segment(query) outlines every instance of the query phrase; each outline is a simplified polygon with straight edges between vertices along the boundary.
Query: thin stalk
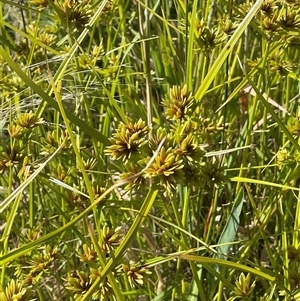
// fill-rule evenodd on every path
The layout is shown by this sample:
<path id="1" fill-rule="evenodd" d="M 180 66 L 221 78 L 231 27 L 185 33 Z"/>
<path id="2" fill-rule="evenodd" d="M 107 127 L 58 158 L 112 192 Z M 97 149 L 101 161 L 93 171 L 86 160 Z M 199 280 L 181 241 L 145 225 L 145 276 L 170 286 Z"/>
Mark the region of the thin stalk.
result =
<path id="1" fill-rule="evenodd" d="M 246 138 L 245 143 L 245 145 L 249 145 L 251 143 L 252 135 L 252 129 L 254 122 L 256 118 L 258 102 L 258 98 L 256 94 L 253 100 L 252 109 L 249 115 L 249 120 Z M 241 168 L 239 173 L 239 177 L 243 177 L 245 171 L 243 167 L 246 167 L 247 165 L 249 150 L 245 149 L 243 153 Z M 259 88 L 262 86 L 262 76 L 260 73 L 256 86 Z M 236 193 L 238 193 L 241 187 L 242 183 L 238 181 L 236 188 Z M 266 65 L 267 55 L 264 59 L 263 67 L 264 66 Z M 265 52 L 268 53 L 268 50 Z"/>
<path id="2" fill-rule="evenodd" d="M 35 204 L 35 185 L 33 181 L 29 184 L 29 227 L 32 229 L 34 226 L 34 222 L 36 217 L 36 213 L 35 209 L 37 204 Z"/>
<path id="3" fill-rule="evenodd" d="M 151 86 L 150 61 L 150 46 L 149 41 L 145 42 L 151 35 L 149 15 L 149 12 L 147 8 L 151 6 L 149 0 L 145 0 L 145 4 L 146 8 L 144 8 L 144 21 L 143 19 L 143 15 L 142 8 L 140 3 L 138 4 L 139 16 L 139 23 L 141 35 L 142 39 L 143 37 L 142 46 L 142 52 L 143 62 L 146 90 L 146 99 L 147 119 L 147 124 L 150 125 L 152 124 L 152 108 L 151 101 L 152 97 Z M 149 138 L 151 138 L 151 132 L 149 132 Z"/>
<path id="4" fill-rule="evenodd" d="M 7 233 L 9 233 L 8 228 L 6 231 L 7 226 L 6 226 L 1 238 L 4 242 L 3 245 L 3 254 L 7 253 L 8 241 Z M 8 181 L 9 185 L 8 189 L 9 195 L 12 191 L 13 187 L 12 188 L 13 178 L 13 167 L 9 168 L 9 174 Z M 3 263 L 1 268 L 1 272 L 0 287 L 2 287 L 5 282 L 6 263 Z M 9 218 L 7 215 L 6 221 L 8 222 Z M 16 200 L 15 202 L 17 202 Z"/>
<path id="5" fill-rule="evenodd" d="M 212 204 L 209 212 L 210 212 L 208 216 L 209 220 L 209 225 L 206 233 L 205 234 L 205 242 L 208 243 L 211 241 L 211 236 L 210 238 L 211 232 L 215 226 L 215 216 L 217 213 L 217 209 L 218 193 L 218 189 L 214 189 L 214 191 L 213 196 L 214 194 L 213 202 Z"/>
<path id="6" fill-rule="evenodd" d="M 193 262 L 189 262 L 194 278 L 194 281 L 195 287 L 193 287 L 193 293 L 195 293 L 197 287 L 197 295 L 201 296 L 201 300 L 205 301 L 206 299 L 203 286 L 200 280 L 201 278 L 202 273 L 202 269 L 199 269 Z M 182 228 L 184 227 L 182 221 L 187 222 L 188 212 L 189 211 L 188 206 L 189 201 L 188 203 L 184 205 L 185 218 L 183 215 L 181 221 L 181 216 L 179 213 L 180 211 L 177 205 L 177 200 L 173 198 L 171 202 L 177 225 Z M 181 260 L 178 258 L 176 271 L 175 278 L 175 283 L 178 276 L 179 278 Z M 182 234 L 181 239 L 181 240 L 187 248 L 190 244 L 186 235 Z M 188 192 L 187 190 L 187 192 L 184 196 L 184 203 L 190 195 L 190 191 Z M 172 299 L 170 300 L 175 300 L 176 288 L 174 288 L 172 294 Z M 178 250 L 182 250 L 181 246 Z"/>
<path id="7" fill-rule="evenodd" d="M 94 246 L 97 253 L 99 262 L 100 262 L 101 266 L 105 266 L 106 262 L 106 258 L 103 253 L 99 244 L 94 234 L 94 232 L 91 226 L 89 223 L 87 218 L 85 218 L 84 221 L 88 228 L 88 232 Z M 118 301 L 119 300 L 121 301 L 126 300 L 121 292 L 120 287 L 112 273 L 108 273 L 108 279 L 111 286 Z"/>
<path id="8" fill-rule="evenodd" d="M 288 247 L 289 243 L 288 234 L 288 230 L 287 228 L 290 223 L 289 224 L 290 218 L 290 216 L 289 211 L 284 209 L 282 202 L 280 202 L 280 209 L 279 214 L 281 218 L 282 216 L 282 240 L 283 260 L 283 272 L 284 278 L 283 282 L 285 287 L 289 290 L 291 289 L 291 285 L 289 269 L 289 264 L 290 262 L 288 254 Z M 290 206 L 293 201 L 291 198 L 286 205 L 287 208 L 291 208 L 293 206 Z"/>
<path id="9" fill-rule="evenodd" d="M 295 218 L 294 227 L 293 238 L 292 245 L 294 246 L 298 246 L 299 244 L 299 238 L 300 220 L 300 193 L 299 191 L 297 198 L 297 202 Z"/>

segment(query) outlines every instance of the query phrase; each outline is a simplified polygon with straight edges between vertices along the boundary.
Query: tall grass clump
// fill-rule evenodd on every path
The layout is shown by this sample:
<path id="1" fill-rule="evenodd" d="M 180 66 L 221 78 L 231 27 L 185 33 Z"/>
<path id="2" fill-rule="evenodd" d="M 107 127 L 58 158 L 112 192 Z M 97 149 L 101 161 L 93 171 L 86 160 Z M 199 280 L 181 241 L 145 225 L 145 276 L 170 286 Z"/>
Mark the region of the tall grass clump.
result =
<path id="1" fill-rule="evenodd" d="M 300 300 L 300 204 L 299 173 L 300 155 L 299 55 L 300 5 L 298 1 L 276 0 L 238 1 L 100 0 L 40 0 L 18 1 L 1 0 L 0 5 L 0 222 L 0 301 L 55 300 L 187 300 L 191 301 L 254 300 L 264 301 L 283 300 Z"/>

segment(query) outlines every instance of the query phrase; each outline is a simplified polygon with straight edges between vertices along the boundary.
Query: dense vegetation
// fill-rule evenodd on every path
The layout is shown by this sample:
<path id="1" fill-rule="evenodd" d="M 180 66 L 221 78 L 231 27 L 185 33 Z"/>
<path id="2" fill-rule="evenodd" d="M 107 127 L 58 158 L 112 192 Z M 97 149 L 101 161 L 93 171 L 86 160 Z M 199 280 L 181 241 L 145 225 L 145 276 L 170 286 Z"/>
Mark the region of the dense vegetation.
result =
<path id="1" fill-rule="evenodd" d="M 173 0 L 40 0 L 18 1 L 0 0 L 0 226 L 0 301 L 59 300 L 189 300 L 214 301 L 231 300 L 300 300 L 300 206 L 299 170 L 300 157 L 299 54 L 300 2 L 295 0 L 259 0 L 255 1 L 221 0 Z"/>

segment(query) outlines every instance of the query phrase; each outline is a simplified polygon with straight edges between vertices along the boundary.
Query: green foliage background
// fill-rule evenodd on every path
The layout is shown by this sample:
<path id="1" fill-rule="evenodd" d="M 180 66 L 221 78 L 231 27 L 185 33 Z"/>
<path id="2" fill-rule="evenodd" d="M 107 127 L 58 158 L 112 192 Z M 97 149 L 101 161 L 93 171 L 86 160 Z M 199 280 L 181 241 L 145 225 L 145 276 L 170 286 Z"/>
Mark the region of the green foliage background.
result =
<path id="1" fill-rule="evenodd" d="M 300 218 L 299 195 L 299 138 L 300 128 L 299 91 L 299 50 L 300 6 L 298 1 L 275 0 L 241 1 L 219 0 L 199 1 L 51 0 L 9 1 L 1 0 L 0 15 L 0 191 L 0 300 L 191 300 L 300 300 L 299 239 Z"/>

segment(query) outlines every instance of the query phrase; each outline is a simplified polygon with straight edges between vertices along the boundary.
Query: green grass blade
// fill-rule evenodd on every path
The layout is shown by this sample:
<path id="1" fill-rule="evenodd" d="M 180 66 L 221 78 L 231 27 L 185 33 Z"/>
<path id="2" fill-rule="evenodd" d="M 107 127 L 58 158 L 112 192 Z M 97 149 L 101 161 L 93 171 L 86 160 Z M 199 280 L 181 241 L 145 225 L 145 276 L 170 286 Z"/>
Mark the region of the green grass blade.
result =
<path id="1" fill-rule="evenodd" d="M 237 232 L 239 224 L 241 211 L 242 209 L 244 198 L 244 191 L 242 187 L 241 187 L 239 192 L 233 205 L 232 211 L 231 211 L 229 219 L 227 221 L 220 238 L 218 242 L 220 246 L 216 249 L 220 254 L 216 255 L 218 259 L 219 258 L 222 259 L 226 259 L 226 255 L 227 255 L 231 246 L 227 243 L 232 242 L 233 242 Z"/>
<path id="2" fill-rule="evenodd" d="M 63 145 L 61 145 L 58 149 L 45 160 L 45 162 L 40 165 L 22 184 L 15 190 L 1 203 L 0 204 L 0 213 L 2 213 L 11 203 L 16 197 L 22 193 L 22 192 L 32 181 L 45 167 L 52 158 L 59 152 Z"/>
<path id="3" fill-rule="evenodd" d="M 241 23 L 232 36 L 225 45 L 223 49 L 220 53 L 218 57 L 210 69 L 210 70 L 196 92 L 195 95 L 196 100 L 201 100 L 219 71 L 225 61 L 227 57 L 233 50 L 234 46 L 245 30 L 260 7 L 264 0 L 258 0 L 253 6 Z"/>
<path id="4" fill-rule="evenodd" d="M 101 273 L 101 277 L 98 278 L 93 284 L 82 298 L 81 300 L 84 301 L 90 300 L 90 298 L 95 290 L 115 265 L 115 264 L 124 254 L 127 248 L 135 237 L 140 227 L 150 211 L 152 207 L 158 192 L 158 190 L 154 188 L 151 188 L 140 210 L 133 223 L 121 244 L 117 249 L 114 255 L 103 269 Z"/>
<path id="5" fill-rule="evenodd" d="M 36 93 L 53 108 L 59 112 L 59 107 L 56 101 L 46 93 L 27 76 L 20 68 L 17 63 L 13 61 L 5 50 L 0 46 L 0 54 L 9 65 L 13 71 L 17 73 L 20 77 L 26 84 L 29 87 Z M 73 124 L 77 126 L 83 131 L 87 133 L 92 137 L 98 141 L 99 141 L 105 145 L 109 145 L 110 143 L 107 137 L 103 135 L 95 129 L 69 111 L 65 111 L 68 118 Z"/>
<path id="6" fill-rule="evenodd" d="M 265 279 L 269 281 L 274 282 L 276 278 L 276 274 L 270 270 L 270 272 L 269 273 L 263 272 L 258 269 L 255 269 L 251 267 L 230 261 L 219 259 L 212 258 L 193 255 L 179 255 L 179 257 L 186 260 L 190 260 L 195 261 L 201 264 L 203 263 L 206 264 L 223 266 L 229 268 L 237 270 L 240 270 L 244 272 L 250 273 L 257 276 Z"/>

